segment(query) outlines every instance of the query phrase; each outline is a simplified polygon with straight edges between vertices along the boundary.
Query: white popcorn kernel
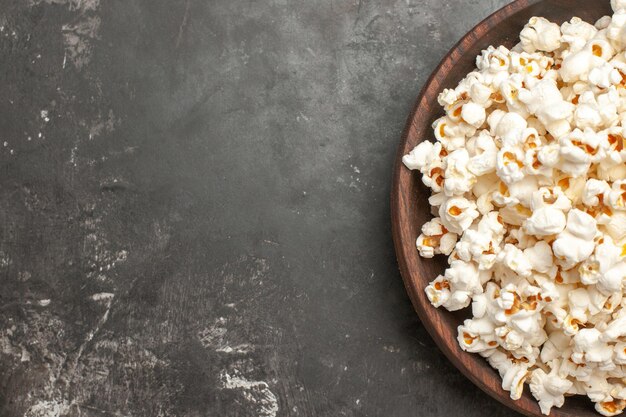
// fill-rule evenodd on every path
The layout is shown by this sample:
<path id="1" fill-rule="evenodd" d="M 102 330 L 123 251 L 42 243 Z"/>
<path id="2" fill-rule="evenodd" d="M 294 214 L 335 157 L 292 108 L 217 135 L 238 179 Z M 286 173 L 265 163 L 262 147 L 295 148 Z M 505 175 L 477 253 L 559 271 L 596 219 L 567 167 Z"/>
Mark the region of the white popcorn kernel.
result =
<path id="1" fill-rule="evenodd" d="M 626 10 L 622 9 L 616 11 L 612 17 L 609 25 L 606 29 L 606 37 L 611 40 L 622 50 L 626 42 Z"/>
<path id="2" fill-rule="evenodd" d="M 622 262 L 622 248 L 615 245 L 609 236 L 605 236 L 602 243 L 596 247 L 593 255 L 583 262 L 579 268 L 582 283 L 589 285 L 596 284 L 598 290 L 605 294 L 611 294 L 622 290 L 622 282 L 626 274 L 626 262 Z"/>
<path id="3" fill-rule="evenodd" d="M 530 218 L 526 219 L 523 225 L 525 231 L 531 235 L 540 236 L 545 236 L 557 234 L 563 231 L 566 225 L 566 219 L 563 211 L 551 206 L 546 206 L 534 210 Z"/>
<path id="4" fill-rule="evenodd" d="M 446 167 L 444 175 L 445 179 L 443 188 L 444 192 L 447 196 L 462 195 L 470 191 L 476 180 L 475 176 L 470 172 L 468 171 L 467 166 L 469 162 L 469 155 L 466 149 L 457 149 L 448 155 L 446 159 Z"/>
<path id="5" fill-rule="evenodd" d="M 498 344 L 495 340 L 494 329 L 494 323 L 486 317 L 481 319 L 477 319 L 465 320 L 463 325 L 459 326 L 457 339 L 462 349 L 466 351 L 476 353 L 495 348 Z"/>
<path id="6" fill-rule="evenodd" d="M 443 107 L 451 106 L 459 100 L 459 96 L 455 90 L 453 89 L 444 89 L 438 96 L 438 103 Z"/>
<path id="7" fill-rule="evenodd" d="M 604 331 L 601 338 L 604 341 L 617 341 L 617 339 L 626 335 L 626 316 L 622 315 L 609 323 L 607 327 Z"/>
<path id="8" fill-rule="evenodd" d="M 476 176 L 483 176 L 496 170 L 496 166 L 498 149 L 491 135 L 486 130 L 480 132 L 476 138 L 475 141 L 476 154 L 471 157 L 467 165 L 467 169 Z"/>
<path id="9" fill-rule="evenodd" d="M 473 222 L 479 215 L 475 203 L 462 197 L 452 197 L 440 206 L 439 213 L 442 223 L 448 230 L 454 233 L 459 234 L 463 233 Z"/>
<path id="10" fill-rule="evenodd" d="M 594 402 L 609 402 L 613 400 L 609 393 L 611 388 L 610 385 L 606 379 L 606 377 L 602 372 L 597 374 L 591 374 L 585 378 L 579 380 L 584 382 L 584 389 L 587 396 Z M 585 367 L 589 369 L 588 373 L 592 373 L 589 367 Z"/>
<path id="11" fill-rule="evenodd" d="M 444 277 L 440 275 L 432 282 L 425 288 L 425 292 L 429 300 L 434 307 L 438 307 L 447 304 L 450 299 L 451 294 L 449 282 Z M 457 309 L 463 308 L 462 306 Z"/>
<path id="12" fill-rule="evenodd" d="M 591 51 L 587 49 L 582 49 L 582 50 L 569 54 L 563 59 L 559 73 L 563 81 L 568 82 L 575 82 L 580 80 L 585 81 L 587 80 L 589 72 L 594 65 L 600 58 L 593 55 Z"/>
<path id="13" fill-rule="evenodd" d="M 485 108 L 477 104 L 472 102 L 468 102 L 462 106 L 461 117 L 465 122 L 477 128 L 481 127 L 485 123 L 486 115 Z"/>
<path id="14" fill-rule="evenodd" d="M 496 160 L 496 171 L 498 176 L 507 184 L 511 184 L 524 178 L 524 174 L 523 170 L 524 166 L 523 162 L 524 156 L 522 149 L 511 147 L 505 147 L 498 152 Z"/>
<path id="15" fill-rule="evenodd" d="M 520 399 L 522 395 L 525 381 L 529 378 L 528 366 L 521 366 L 517 365 L 510 368 L 505 374 L 502 379 L 502 385 L 503 389 L 510 391 L 510 398 L 514 400 Z"/>
<path id="16" fill-rule="evenodd" d="M 497 115 L 501 117 L 496 116 L 488 121 L 492 130 L 492 134 L 499 137 L 518 136 L 527 126 L 527 122 L 523 117 L 516 113 L 512 112 L 503 112 Z"/>
<path id="17" fill-rule="evenodd" d="M 557 24 L 549 22 L 547 19 L 540 17 L 532 17 L 521 32 L 520 35 L 521 44 L 524 51 L 530 53 L 538 51 L 552 52 L 560 47 L 561 33 L 560 28 Z"/>
<path id="18" fill-rule="evenodd" d="M 559 140 L 561 160 L 559 168 L 564 172 L 574 176 L 579 176 L 588 170 L 592 162 L 595 162 L 602 154 L 598 155 L 600 150 L 599 148 L 602 137 L 589 129 L 584 132 L 576 128 L 573 132 Z"/>
<path id="19" fill-rule="evenodd" d="M 545 207 L 553 207 L 562 211 L 569 211 L 572 206 L 571 200 L 566 196 L 562 190 L 563 188 L 567 188 L 569 184 L 569 180 L 557 181 L 556 187 L 552 188 L 542 187 L 534 193 L 531 198 L 531 208 L 533 211 Z"/>
<path id="20" fill-rule="evenodd" d="M 444 276 L 439 278 L 426 288 L 426 293 L 433 305 L 437 304 L 441 305 L 450 311 L 455 311 L 467 307 L 471 302 L 471 296 L 475 294 L 479 294 L 483 292 L 481 280 L 481 275 L 477 268 L 473 263 L 465 262 L 459 260 L 451 263 Z M 449 294 L 443 298 L 441 292 L 446 290 Z"/>
<path id="21" fill-rule="evenodd" d="M 615 241 L 623 241 L 626 237 L 626 212 L 620 212 L 615 212 L 611 214 L 609 222 L 605 225 L 606 227 L 605 229 L 608 235 Z"/>
<path id="22" fill-rule="evenodd" d="M 595 67 L 589 72 L 588 78 L 589 82 L 600 88 L 606 89 L 613 85 L 619 85 L 622 80 L 622 78 L 618 70 L 611 65 L 611 64 L 607 62 L 601 66 Z"/>
<path id="23" fill-rule="evenodd" d="M 438 142 L 440 142 L 447 151 L 452 151 L 463 147 L 465 143 L 465 133 L 463 126 L 458 124 L 448 117 L 443 117 L 438 119 L 433 123 L 434 135 Z"/>
<path id="24" fill-rule="evenodd" d="M 531 275 L 532 265 L 522 250 L 511 244 L 506 244 L 498 256 L 498 260 L 515 272 L 521 276 L 528 277 Z"/>
<path id="25" fill-rule="evenodd" d="M 431 163 L 432 159 L 434 143 L 428 141 L 424 141 L 419 144 L 408 154 L 403 156 L 402 161 L 406 167 L 412 170 L 420 170 Z"/>
<path id="26" fill-rule="evenodd" d="M 533 395 L 539 402 L 540 407 L 543 414 L 549 415 L 552 407 L 560 408 L 564 403 L 565 399 L 564 394 L 572 387 L 572 382 L 567 379 L 563 378 L 558 375 L 557 369 L 554 369 L 548 374 L 543 370 L 539 368 L 531 372 L 530 388 Z"/>
<path id="27" fill-rule="evenodd" d="M 469 93 L 471 101 L 482 106 L 482 107 L 486 108 L 490 107 L 491 103 L 491 97 L 494 91 L 490 87 L 486 85 L 481 82 L 475 82 L 471 85 Z"/>
<path id="28" fill-rule="evenodd" d="M 573 209 L 568 212 L 566 229 L 559 234 L 552 246 L 554 255 L 572 266 L 584 260 L 590 256 L 594 249 L 595 245 L 593 239 L 597 231 L 595 219 L 589 215 L 577 209 Z"/>
<path id="29" fill-rule="evenodd" d="M 529 261 L 533 270 L 542 273 L 548 273 L 552 268 L 554 264 L 552 250 L 549 244 L 544 241 L 539 241 L 532 247 L 524 249 L 524 255 Z"/>
<path id="30" fill-rule="evenodd" d="M 477 57 L 476 64 L 479 70 L 484 71 L 487 73 L 492 73 L 504 72 L 508 69 L 510 61 L 509 60 L 509 50 L 503 46 L 496 48 L 491 46 L 485 50 L 483 50 L 481 55 Z"/>
<path id="31" fill-rule="evenodd" d="M 591 178 L 592 179 L 587 180 L 584 187 L 582 199 L 583 204 L 590 207 L 594 207 L 604 202 L 604 200 L 610 191 L 610 187 L 606 181 L 599 180 Z"/>
<path id="32" fill-rule="evenodd" d="M 453 249 L 457 239 L 457 235 L 453 233 L 448 232 L 442 224 L 439 218 L 434 218 L 434 219 L 426 223 L 422 227 L 422 234 L 417 238 L 416 245 L 421 256 L 425 258 L 432 258 L 434 255 L 439 254 L 449 255 Z"/>
<path id="33" fill-rule="evenodd" d="M 575 107 L 573 104 L 564 100 L 554 80 L 545 78 L 528 90 L 521 90 L 519 94 L 519 99 L 526 104 L 529 112 L 537 117 L 540 122 L 544 124 L 549 132 L 554 136 L 558 138 L 569 132 L 570 128 L 568 120 L 572 115 Z"/>
<path id="34" fill-rule="evenodd" d="M 611 0 L 611 6 L 614 12 L 615 11 L 616 12 L 620 10 L 626 10 L 626 0 Z"/>
<path id="35" fill-rule="evenodd" d="M 550 334 L 548 340 L 544 344 L 541 351 L 541 362 L 547 363 L 562 356 L 562 354 L 570 344 L 571 337 L 567 336 L 561 331 L 555 331 Z"/>
<path id="36" fill-rule="evenodd" d="M 569 45 L 569 50 L 574 52 L 583 49 L 589 40 L 592 39 L 597 32 L 597 29 L 592 25 L 575 16 L 568 22 L 563 23 L 561 26 L 562 37 L 561 41 Z"/>
<path id="37" fill-rule="evenodd" d="M 573 290 L 568 293 L 569 317 L 577 322 L 582 324 L 586 323 L 588 319 L 587 312 L 590 302 L 590 296 L 586 289 L 580 288 Z"/>
<path id="38" fill-rule="evenodd" d="M 572 360 L 576 363 L 585 363 L 600 364 L 610 360 L 613 354 L 613 348 L 601 340 L 602 333 L 594 328 L 585 328 L 578 331 L 578 332 L 573 338 L 573 347 Z"/>
<path id="39" fill-rule="evenodd" d="M 608 204 L 611 209 L 616 210 L 626 210 L 626 180 L 621 180 L 613 182 L 611 189 L 608 194 Z"/>

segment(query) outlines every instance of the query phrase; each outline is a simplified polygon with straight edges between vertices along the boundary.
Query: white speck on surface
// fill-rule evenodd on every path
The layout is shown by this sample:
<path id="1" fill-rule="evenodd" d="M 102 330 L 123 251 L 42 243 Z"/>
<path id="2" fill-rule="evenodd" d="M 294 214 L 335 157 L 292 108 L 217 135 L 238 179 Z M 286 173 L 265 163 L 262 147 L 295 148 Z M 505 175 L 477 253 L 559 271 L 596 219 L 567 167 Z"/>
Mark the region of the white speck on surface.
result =
<path id="1" fill-rule="evenodd" d="M 400 348 L 393 346 L 389 345 L 385 345 L 383 348 L 384 351 L 391 353 L 395 353 L 400 352 Z"/>
<path id="2" fill-rule="evenodd" d="M 61 402 L 53 400 L 49 401 L 40 401 L 33 405 L 28 409 L 24 415 L 24 417 L 59 417 L 68 413 L 70 408 L 69 404 L 65 401 Z"/>
<path id="3" fill-rule="evenodd" d="M 70 152 L 70 162 L 75 168 L 77 165 L 76 159 L 76 155 L 78 148 L 78 146 L 77 145 L 73 147 Z"/>
<path id="4" fill-rule="evenodd" d="M 220 377 L 223 389 L 236 390 L 240 391 L 247 402 L 255 408 L 256 415 L 259 417 L 276 417 L 279 410 L 278 401 L 276 395 L 269 389 L 269 385 L 263 381 L 259 381 L 249 380 L 242 376 L 240 372 L 235 370 L 230 374 L 225 370 L 221 372 Z"/>
<path id="5" fill-rule="evenodd" d="M 43 300 L 39 300 L 39 305 L 43 307 L 46 307 L 50 305 L 51 301 L 50 299 L 41 299 Z"/>
<path id="6" fill-rule="evenodd" d="M 90 298 L 94 301 L 108 301 L 112 300 L 115 296 L 113 293 L 101 292 L 102 293 L 97 293 L 90 296 Z"/>
<path id="7" fill-rule="evenodd" d="M 40 116 L 46 123 L 50 121 L 49 114 L 48 110 L 41 110 L 40 115 Z"/>

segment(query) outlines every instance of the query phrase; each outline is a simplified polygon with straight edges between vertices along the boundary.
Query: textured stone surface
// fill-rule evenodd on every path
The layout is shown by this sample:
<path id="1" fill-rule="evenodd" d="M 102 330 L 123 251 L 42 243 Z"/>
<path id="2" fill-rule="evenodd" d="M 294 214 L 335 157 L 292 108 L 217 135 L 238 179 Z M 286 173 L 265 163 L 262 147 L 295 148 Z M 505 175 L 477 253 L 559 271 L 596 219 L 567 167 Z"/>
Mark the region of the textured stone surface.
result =
<path id="1" fill-rule="evenodd" d="M 391 241 L 388 200 L 393 155 L 413 100 L 435 64 L 465 31 L 507 1 L 380 0 L 266 0 L 0 0 L 0 415 L 33 417 L 88 416 L 261 416 L 511 416 L 509 412 L 468 383 L 438 351 L 413 312 L 397 270 Z"/>

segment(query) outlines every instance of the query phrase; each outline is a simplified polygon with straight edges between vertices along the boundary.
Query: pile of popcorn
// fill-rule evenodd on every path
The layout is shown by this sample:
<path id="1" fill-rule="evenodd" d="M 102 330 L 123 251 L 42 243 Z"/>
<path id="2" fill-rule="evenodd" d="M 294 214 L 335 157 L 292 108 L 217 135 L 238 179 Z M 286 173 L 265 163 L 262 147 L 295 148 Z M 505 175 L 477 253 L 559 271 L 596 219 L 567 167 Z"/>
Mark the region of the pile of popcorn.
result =
<path id="1" fill-rule="evenodd" d="M 421 171 L 423 182 L 433 190 L 429 202 L 436 217 L 424 225 L 416 244 L 421 256 L 428 258 L 441 254 L 448 256 L 449 268 L 424 289 L 432 305 L 453 311 L 471 306 L 472 317 L 458 327 L 458 341 L 464 350 L 482 355 L 502 376 L 502 386 L 514 400 L 520 398 L 526 382 L 544 414 L 563 405 L 565 395 L 588 395 L 599 413 L 606 416 L 620 415 L 626 406 L 626 299 L 623 295 L 626 270 L 626 0 L 612 0 L 614 15 L 601 18 L 593 25 L 575 17 L 560 26 L 540 17 L 532 17 L 520 34 L 520 43 L 510 50 L 502 46 L 485 49 L 476 61 L 478 69 L 466 76 L 455 89 L 446 89 L 437 97 L 446 114 L 433 124 L 436 142 L 424 141 L 402 159 L 407 168 Z"/>

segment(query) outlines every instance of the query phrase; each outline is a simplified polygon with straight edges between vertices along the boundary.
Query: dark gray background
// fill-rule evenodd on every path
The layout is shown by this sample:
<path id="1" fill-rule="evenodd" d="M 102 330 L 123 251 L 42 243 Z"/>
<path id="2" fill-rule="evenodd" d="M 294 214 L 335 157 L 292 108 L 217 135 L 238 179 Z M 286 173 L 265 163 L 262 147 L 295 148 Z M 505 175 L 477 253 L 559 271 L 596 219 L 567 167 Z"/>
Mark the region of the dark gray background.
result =
<path id="1" fill-rule="evenodd" d="M 418 91 L 440 58 L 468 29 L 507 1 L 225 0 L 0 0 L 0 415 L 33 417 L 286 416 L 509 416 L 513 414 L 477 390 L 442 356 L 419 322 L 407 298 L 397 269 L 391 240 L 388 199 L 393 156 L 406 119 Z"/>

